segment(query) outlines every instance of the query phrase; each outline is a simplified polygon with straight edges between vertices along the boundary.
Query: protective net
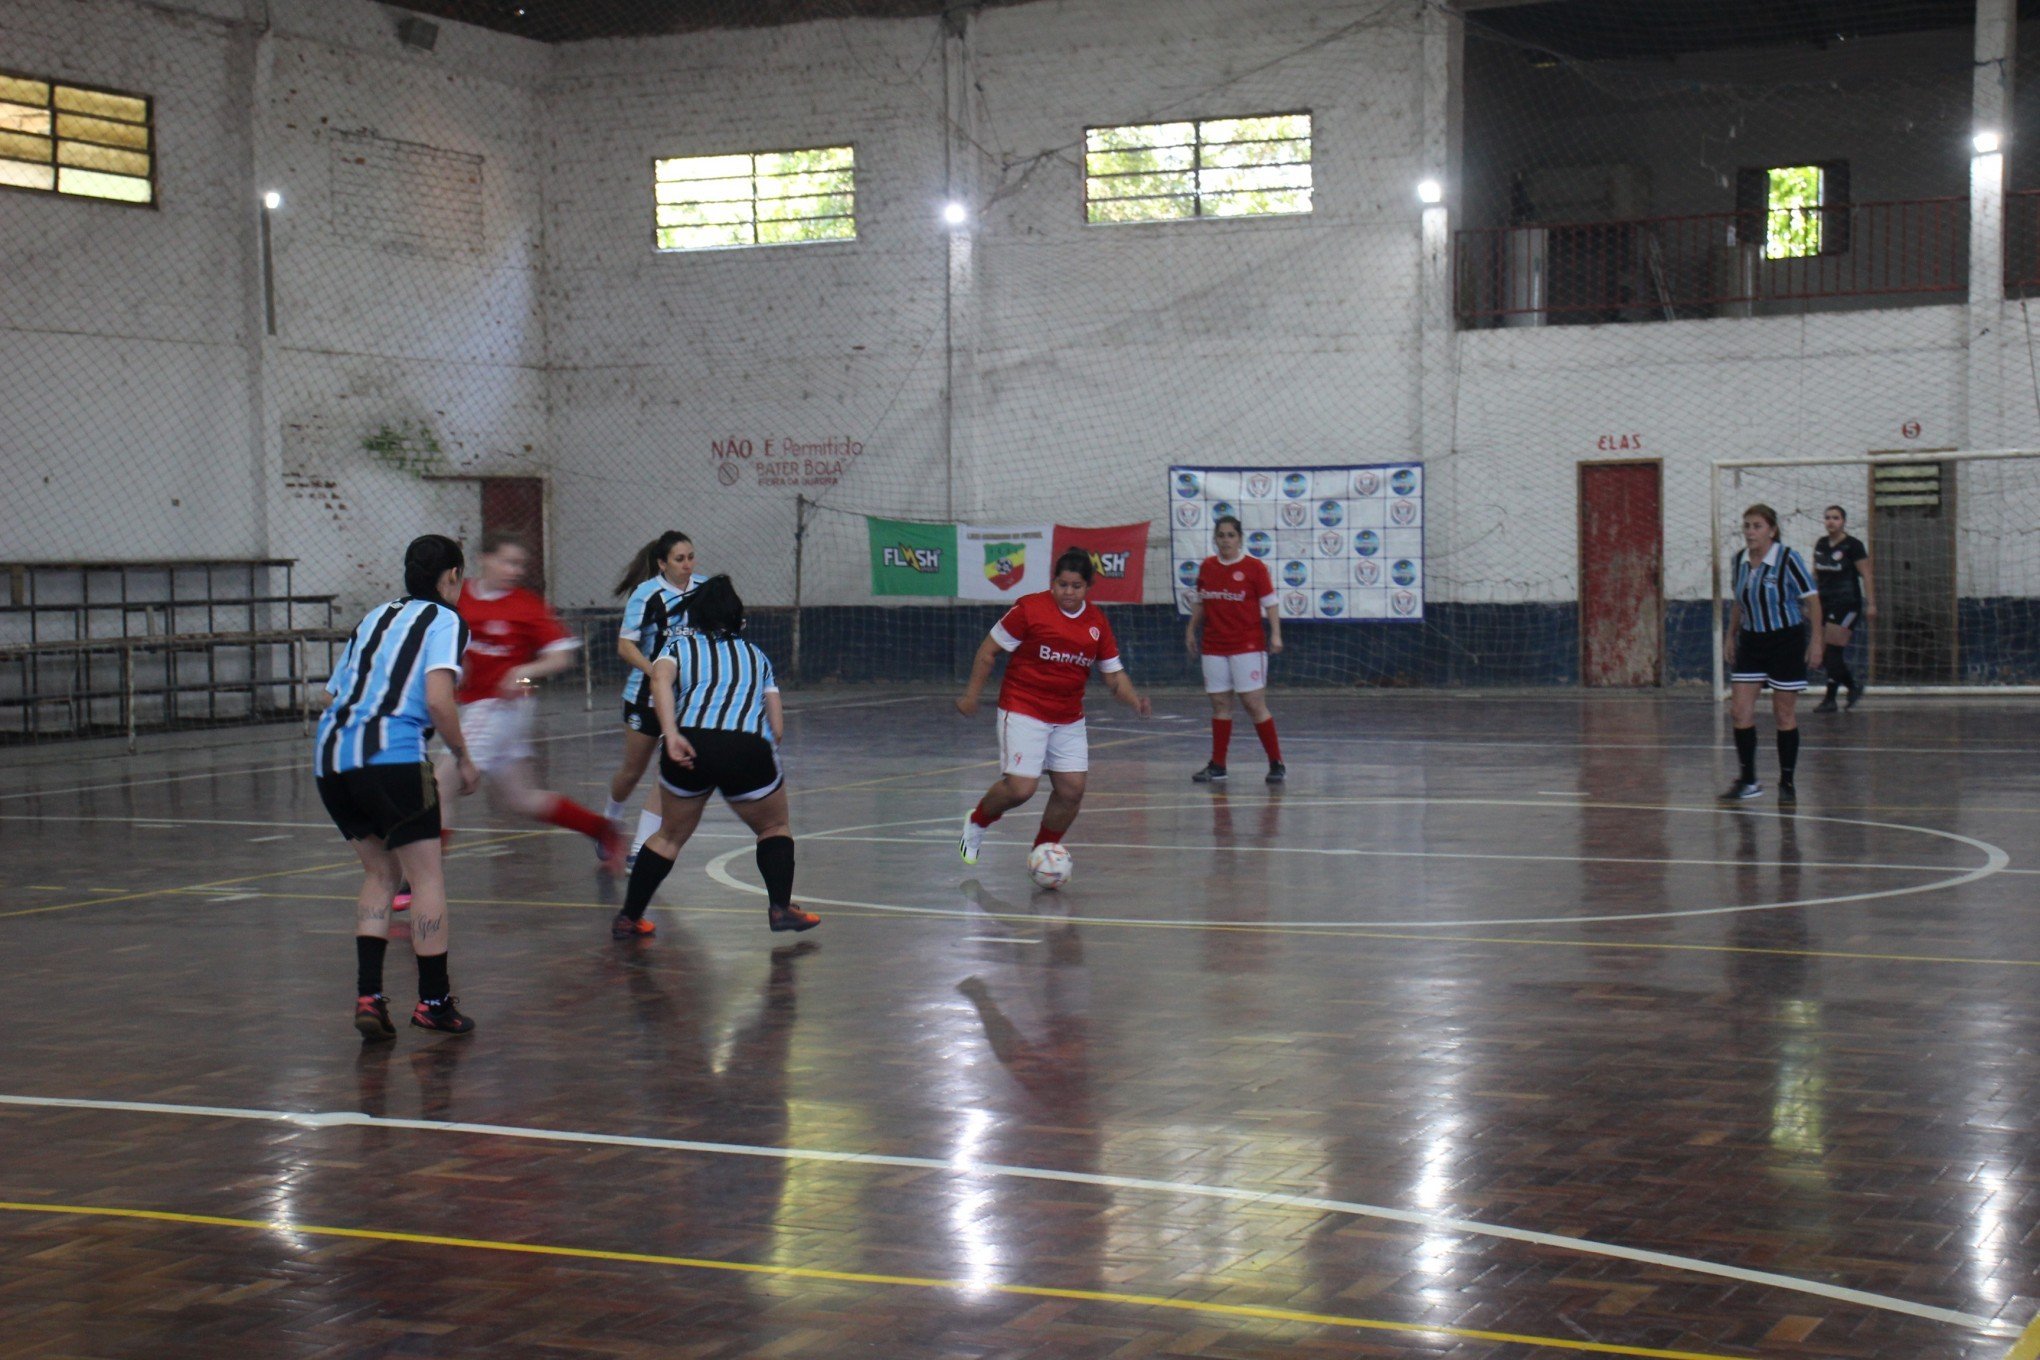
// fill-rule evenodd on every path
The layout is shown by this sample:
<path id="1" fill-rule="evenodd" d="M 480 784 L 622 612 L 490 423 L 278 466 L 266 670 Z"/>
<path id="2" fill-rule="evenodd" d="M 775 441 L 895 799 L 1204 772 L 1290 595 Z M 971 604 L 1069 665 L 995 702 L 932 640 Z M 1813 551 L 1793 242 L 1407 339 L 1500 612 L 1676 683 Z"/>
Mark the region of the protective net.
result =
<path id="1" fill-rule="evenodd" d="M 11 589 L 0 605 L 0 734 L 44 736 L 292 716 L 363 609 L 397 591 L 402 545 L 418 532 L 527 537 L 548 595 L 587 635 L 599 695 L 615 684 L 616 577 L 640 544 L 677 527 L 755 608 L 753 631 L 793 684 L 954 681 L 1011 589 L 1034 588 L 1057 547 L 1090 547 L 1113 582 L 1115 628 L 1142 683 L 1194 683 L 1180 594 L 1199 545 L 1184 531 L 1178 469 L 1269 473 L 1267 562 L 1286 590 L 1276 686 L 1698 684 L 1710 676 L 1714 533 L 1706 508 L 1714 461 L 2040 443 L 2040 400 L 2022 291 L 2040 275 L 2028 109 L 1964 2 L 1905 0 L 1788 8 L 1751 0 L 1446 5 L 1418 0 L 939 3 L 934 0 L 442 0 L 438 3 L 0 0 L 0 231 L 10 263 L 0 305 L 0 533 Z M 1391 494 L 1284 497 L 1284 478 L 1366 468 L 1417 470 L 1422 510 L 1372 579 L 1362 534 Z M 1956 550 L 1982 562 L 2018 557 L 1964 529 Z M 1976 155 L 1970 136 L 1989 117 L 2009 155 Z M 1778 489 L 1795 508 L 1842 498 L 1811 485 Z"/>

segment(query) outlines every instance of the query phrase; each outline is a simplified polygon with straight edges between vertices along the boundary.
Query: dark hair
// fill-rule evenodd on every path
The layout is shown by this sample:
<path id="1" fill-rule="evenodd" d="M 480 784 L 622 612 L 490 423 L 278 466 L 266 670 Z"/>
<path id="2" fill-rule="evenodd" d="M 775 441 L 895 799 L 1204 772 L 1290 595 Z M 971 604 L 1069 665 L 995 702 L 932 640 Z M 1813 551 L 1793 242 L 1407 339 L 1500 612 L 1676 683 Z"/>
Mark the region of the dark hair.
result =
<path id="1" fill-rule="evenodd" d="M 617 596 L 627 595 L 639 585 L 658 574 L 662 563 L 676 545 L 693 541 L 685 534 L 674 529 L 664 533 L 647 543 L 634 555 L 613 588 L 612 593 Z"/>
<path id="2" fill-rule="evenodd" d="M 484 555 L 492 554 L 506 547 L 513 546 L 521 549 L 529 555 L 531 551 L 530 545 L 522 535 L 513 532 L 501 530 L 492 530 L 482 536 L 479 552 Z"/>
<path id="3" fill-rule="evenodd" d="M 447 570 L 463 570 L 464 556 L 460 545 L 452 539 L 437 533 L 416 537 L 407 547 L 404 560 L 404 582 L 406 596 L 441 603 L 437 588 L 440 579 Z"/>
<path id="4" fill-rule="evenodd" d="M 717 637 L 737 638 L 745 628 L 745 607 L 728 575 L 716 575 L 701 583 L 689 598 L 687 609 L 687 625 L 695 631 Z"/>
<path id="5" fill-rule="evenodd" d="M 1773 529 L 1774 539 L 1781 537 L 1776 510 L 1767 504 L 1755 503 L 1746 508 L 1741 517 L 1745 520 L 1755 517 L 1764 520 Z"/>
<path id="6" fill-rule="evenodd" d="M 1842 506 L 1838 505 L 1830 505 L 1825 508 L 1824 513 L 1831 510 L 1841 516 L 1846 524 L 1847 516 L 1846 512 Z"/>
<path id="7" fill-rule="evenodd" d="M 1244 532 L 1242 522 L 1237 516 L 1228 514 L 1220 516 L 1214 519 L 1213 524 L 1214 537 L 1218 528 L 1229 524 L 1244 537 Z"/>
<path id="8" fill-rule="evenodd" d="M 1094 580 L 1095 568 L 1093 559 L 1088 549 L 1073 546 L 1061 553 L 1055 561 L 1052 579 L 1066 572 L 1073 572 L 1081 575 L 1088 585 Z"/>

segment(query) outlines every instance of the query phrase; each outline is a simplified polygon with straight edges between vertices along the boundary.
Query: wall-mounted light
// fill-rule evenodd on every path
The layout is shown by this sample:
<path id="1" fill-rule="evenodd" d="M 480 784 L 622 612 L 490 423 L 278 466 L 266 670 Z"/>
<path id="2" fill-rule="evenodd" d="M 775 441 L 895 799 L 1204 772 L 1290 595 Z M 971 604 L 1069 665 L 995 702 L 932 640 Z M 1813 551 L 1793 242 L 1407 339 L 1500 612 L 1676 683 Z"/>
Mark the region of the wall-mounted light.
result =
<path id="1" fill-rule="evenodd" d="M 281 208 L 283 200 L 280 192 L 272 189 L 264 193 L 262 197 L 262 203 L 265 210 L 274 211 Z"/>
<path id="2" fill-rule="evenodd" d="M 1973 137 L 1973 144 L 1975 152 L 1980 155 L 1997 153 L 2001 148 L 2001 136 L 1996 130 L 1978 130 Z"/>
<path id="3" fill-rule="evenodd" d="M 967 221 L 968 215 L 966 207 L 960 202 L 950 201 L 943 206 L 942 213 L 942 220 L 950 226 L 961 226 Z"/>
<path id="4" fill-rule="evenodd" d="M 1427 178 L 1419 182 L 1416 188 L 1418 200 L 1427 205 L 1434 205 L 1442 202 L 1444 188 L 1439 180 Z"/>

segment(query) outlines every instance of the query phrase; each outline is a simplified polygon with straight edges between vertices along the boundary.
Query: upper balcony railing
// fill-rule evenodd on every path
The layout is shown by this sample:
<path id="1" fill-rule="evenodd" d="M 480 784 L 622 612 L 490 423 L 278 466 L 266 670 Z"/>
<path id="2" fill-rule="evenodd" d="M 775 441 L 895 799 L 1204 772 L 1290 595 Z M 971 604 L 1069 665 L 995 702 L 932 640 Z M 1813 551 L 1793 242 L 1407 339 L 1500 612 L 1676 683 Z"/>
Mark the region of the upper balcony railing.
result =
<path id="1" fill-rule="evenodd" d="M 1643 321 L 1772 314 L 1850 306 L 1844 299 L 1883 299 L 1875 306 L 1940 301 L 1967 291 L 1969 201 L 1964 197 L 1854 203 L 1807 214 L 1817 230 L 1799 232 L 1801 255 L 1767 254 L 1763 214 L 1731 212 L 1599 222 L 1463 229 L 1456 233 L 1455 306 L 1462 325 L 1469 327 Z M 2039 195 L 2012 195 L 2030 223 L 2025 271 L 2040 286 L 2040 203 L 2024 202 Z"/>

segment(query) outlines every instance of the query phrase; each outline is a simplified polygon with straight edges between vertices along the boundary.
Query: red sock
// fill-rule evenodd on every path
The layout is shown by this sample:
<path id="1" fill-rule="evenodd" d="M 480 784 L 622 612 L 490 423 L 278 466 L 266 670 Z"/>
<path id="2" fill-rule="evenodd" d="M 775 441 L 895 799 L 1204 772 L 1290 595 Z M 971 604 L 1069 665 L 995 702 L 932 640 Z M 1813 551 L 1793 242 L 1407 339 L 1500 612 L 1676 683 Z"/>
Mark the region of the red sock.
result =
<path id="1" fill-rule="evenodd" d="M 441 832 L 439 833 L 443 851 L 450 847 L 454 833 L 454 830 L 450 828 L 442 828 Z"/>
<path id="2" fill-rule="evenodd" d="M 1049 829 L 1044 823 L 1038 830 L 1033 844 L 1037 847 L 1045 843 L 1060 843 L 1063 832 Z"/>
<path id="3" fill-rule="evenodd" d="M 1231 719 L 1215 719 L 1211 721 L 1213 750 L 1210 763 L 1221 767 L 1225 767 L 1233 723 Z"/>
<path id="4" fill-rule="evenodd" d="M 1271 762 L 1278 762 L 1282 760 L 1273 716 L 1255 725 L 1255 730 L 1268 757 Z"/>
<path id="5" fill-rule="evenodd" d="M 981 828 L 989 827 L 997 821 L 1004 814 L 989 814 L 985 809 L 983 799 L 970 814 L 970 819 L 973 824 Z"/>
<path id="6" fill-rule="evenodd" d="M 600 841 L 611 832 L 610 824 L 595 812 L 565 797 L 556 797 L 541 816 L 541 820 Z"/>

